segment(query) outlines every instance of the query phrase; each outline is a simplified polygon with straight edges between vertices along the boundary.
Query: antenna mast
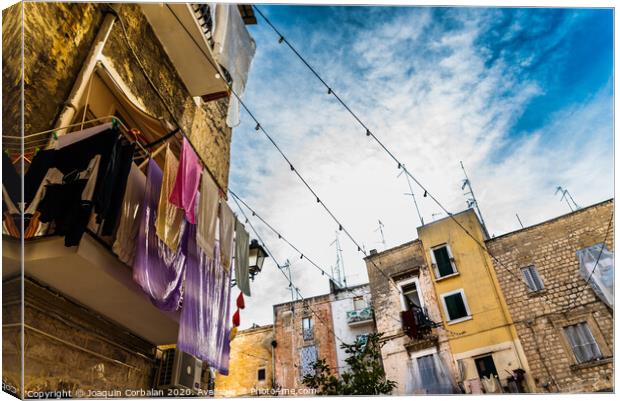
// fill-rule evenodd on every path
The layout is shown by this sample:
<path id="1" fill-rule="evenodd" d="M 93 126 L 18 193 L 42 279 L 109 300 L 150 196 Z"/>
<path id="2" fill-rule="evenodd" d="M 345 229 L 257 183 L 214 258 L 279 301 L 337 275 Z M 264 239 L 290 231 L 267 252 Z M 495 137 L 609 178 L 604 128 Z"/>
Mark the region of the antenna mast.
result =
<path id="1" fill-rule="evenodd" d="M 373 231 L 375 232 L 379 231 L 381 236 L 381 241 L 379 241 L 383 244 L 384 250 L 386 247 L 386 243 L 383 230 L 384 224 L 380 221 L 382 220 L 378 220 L 379 225 L 377 229 Z"/>
<path id="2" fill-rule="evenodd" d="M 335 231 L 336 237 L 334 241 L 329 246 L 336 244 L 336 264 L 334 269 L 335 277 L 338 281 L 338 285 L 345 288 L 347 287 L 346 276 L 344 269 L 344 260 L 342 255 L 342 251 L 339 239 L 339 231 Z"/>
<path id="3" fill-rule="evenodd" d="M 410 191 L 410 193 L 403 193 L 408 196 L 412 196 L 413 201 L 419 218 L 422 226 L 424 226 L 424 221 L 422 216 L 419 210 L 412 187 L 409 175 L 408 174 L 404 175 L 406 176 L 407 181 Z M 399 177 L 405 170 L 404 168 L 398 173 L 397 177 Z M 404 163 L 402 167 L 405 167 Z"/>
<path id="4" fill-rule="evenodd" d="M 285 273 L 288 278 L 289 283 L 288 287 L 291 294 L 291 298 L 293 302 L 297 300 L 297 295 L 291 283 L 292 283 L 292 276 L 290 266 L 291 268 L 291 264 L 288 258 L 284 264 L 283 263 L 282 269 L 285 269 Z"/>
<path id="5" fill-rule="evenodd" d="M 470 207 L 474 206 L 480 219 L 481 224 L 485 234 L 486 234 L 487 238 L 489 237 L 488 231 L 476 198 L 472 187 L 471 182 L 467 175 L 462 161 L 459 161 L 465 177 L 461 189 L 463 190 L 467 187 L 468 191 L 464 194 L 472 196 L 467 201 L 467 206 Z"/>
<path id="6" fill-rule="evenodd" d="M 565 200 L 571 211 L 572 212 L 581 208 L 574 200 L 569 191 L 560 186 L 556 186 L 556 190 L 554 195 L 560 192 L 562 193 L 562 197 L 561 197 L 560 201 Z M 569 201 L 569 197 L 572 202 L 574 206 L 574 210 L 570 202 Z"/>

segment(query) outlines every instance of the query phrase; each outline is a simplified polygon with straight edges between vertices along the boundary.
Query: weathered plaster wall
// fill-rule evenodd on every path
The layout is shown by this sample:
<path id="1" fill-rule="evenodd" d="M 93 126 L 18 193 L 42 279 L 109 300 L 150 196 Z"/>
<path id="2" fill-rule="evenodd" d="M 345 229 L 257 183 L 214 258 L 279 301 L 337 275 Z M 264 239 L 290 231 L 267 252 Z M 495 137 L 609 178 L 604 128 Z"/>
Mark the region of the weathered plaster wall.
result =
<path id="1" fill-rule="evenodd" d="M 362 296 L 369 307 L 372 304 L 370 294 L 370 290 L 368 285 L 352 287 L 351 289 L 337 291 L 334 295 L 331 304 L 331 311 L 333 318 L 333 327 L 337 337 L 336 342 L 337 366 L 339 372 L 342 373 L 347 367 L 345 360 L 349 356 L 341 346 L 342 342 L 349 344 L 355 343 L 357 336 L 375 332 L 374 323 L 372 319 L 368 321 L 362 322 L 352 325 L 348 323 L 347 312 L 355 310 L 353 297 Z"/>
<path id="2" fill-rule="evenodd" d="M 576 255 L 577 250 L 602 242 L 607 237 L 606 246 L 613 251 L 614 238 L 613 225 L 608 229 L 614 206 L 613 199 L 534 226 L 487 241 L 487 247 L 501 262 L 495 269 L 527 358 L 538 392 L 590 392 L 613 388 L 613 320 L 612 313 L 596 296 L 579 273 L 579 262 Z M 563 333 L 563 326 L 581 322 L 588 322 L 603 354 L 607 358 L 601 361 L 582 364 L 577 364 Z M 520 268 L 535 265 L 546 288 L 542 293 L 530 293 L 520 279 L 522 275 Z"/>
<path id="3" fill-rule="evenodd" d="M 418 240 L 410 242 L 366 258 L 366 262 L 376 323 L 378 332 L 384 333 L 387 339 L 382 349 L 382 354 L 385 371 L 388 378 L 397 382 L 397 387 L 393 394 L 403 395 L 411 393 L 409 363 L 411 353 L 426 349 L 433 348 L 443 355 L 451 355 L 445 330 L 434 329 L 430 340 L 412 340 L 403 333 L 399 314 L 403 310 L 400 296 L 395 286 L 389 283 L 384 274 L 392 278 L 396 283 L 415 278 L 419 280 L 421 296 L 430 318 L 437 322 L 442 321 L 436 297 L 424 256 L 422 243 Z M 453 375 L 456 375 L 456 367 L 450 358 L 445 358 Z"/>
<path id="4" fill-rule="evenodd" d="M 217 374 L 215 381 L 215 397 L 229 397 L 271 395 L 270 390 L 272 389 L 273 369 L 271 345 L 273 338 L 273 325 L 269 325 L 240 331 L 231 343 L 230 363 L 228 376 Z M 265 369 L 265 380 L 258 381 L 258 372 L 260 368 Z"/>
<path id="5" fill-rule="evenodd" d="M 325 359 L 327 363 L 336 372 L 337 361 L 335 339 L 332 333 L 333 328 L 329 294 L 317 297 L 309 298 L 304 301 L 291 302 L 274 306 L 274 331 L 277 344 L 275 351 L 275 369 L 276 385 L 285 390 L 306 388 L 301 382 L 300 367 L 300 354 L 303 346 L 315 345 L 317 349 L 318 359 Z M 304 340 L 302 330 L 302 320 L 305 316 L 313 318 L 314 336 L 312 340 Z M 312 313 L 310 307 L 319 316 L 320 320 Z M 283 393 L 281 395 L 293 395 Z M 308 305 L 306 309 L 303 304 Z"/>

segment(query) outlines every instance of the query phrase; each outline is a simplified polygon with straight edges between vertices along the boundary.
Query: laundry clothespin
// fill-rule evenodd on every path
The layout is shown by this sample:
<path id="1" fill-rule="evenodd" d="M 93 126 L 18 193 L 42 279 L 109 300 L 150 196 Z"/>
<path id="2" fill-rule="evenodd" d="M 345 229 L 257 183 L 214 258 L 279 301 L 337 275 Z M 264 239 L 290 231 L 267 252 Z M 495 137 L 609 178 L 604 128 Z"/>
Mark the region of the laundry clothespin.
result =
<path id="1" fill-rule="evenodd" d="M 35 149 L 33 155 L 34 156 L 40 151 L 40 147 L 36 146 L 38 147 L 35 147 Z"/>
<path id="2" fill-rule="evenodd" d="M 114 128 L 118 128 L 119 124 L 118 120 L 114 117 L 113 116 L 111 121 L 112 123 L 112 127 Z"/>
<path id="3" fill-rule="evenodd" d="M 54 140 L 58 140 L 58 135 L 57 131 L 53 131 L 52 134 L 52 136 Z"/>

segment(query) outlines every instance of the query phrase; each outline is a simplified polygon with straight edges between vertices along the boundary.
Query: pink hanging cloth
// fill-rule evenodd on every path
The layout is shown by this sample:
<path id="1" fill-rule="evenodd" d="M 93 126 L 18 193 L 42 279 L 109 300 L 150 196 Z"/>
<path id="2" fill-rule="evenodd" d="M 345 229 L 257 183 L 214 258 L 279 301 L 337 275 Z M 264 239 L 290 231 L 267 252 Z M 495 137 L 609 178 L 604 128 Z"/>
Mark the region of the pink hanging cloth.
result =
<path id="1" fill-rule="evenodd" d="M 184 138 L 176 178 L 169 200 L 172 204 L 184 210 L 187 221 L 192 224 L 196 224 L 195 213 L 196 197 L 198 192 L 198 188 L 202 171 L 202 167 L 199 158 L 193 150 L 186 138 Z"/>

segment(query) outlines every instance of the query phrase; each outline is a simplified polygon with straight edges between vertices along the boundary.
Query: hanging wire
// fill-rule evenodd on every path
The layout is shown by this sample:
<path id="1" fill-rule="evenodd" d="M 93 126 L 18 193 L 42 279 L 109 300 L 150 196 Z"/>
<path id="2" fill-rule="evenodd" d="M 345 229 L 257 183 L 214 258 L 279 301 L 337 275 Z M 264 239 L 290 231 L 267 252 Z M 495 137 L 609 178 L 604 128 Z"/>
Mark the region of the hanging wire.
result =
<path id="1" fill-rule="evenodd" d="M 357 251 L 363 253 L 366 258 L 368 253 L 343 225 L 329 208 L 325 204 L 318 195 L 294 166 L 291 161 L 281 149 L 275 141 L 260 123 L 245 103 L 228 82 L 223 81 L 230 91 L 250 117 L 256 124 L 256 131 L 260 130 L 288 164 L 290 168 L 309 191 L 337 225 L 339 230 L 344 232 L 351 241 L 357 247 Z M 213 68 L 219 71 L 220 69 L 218 65 L 214 63 L 183 24 L 170 5 L 166 5 L 179 24 Z M 391 285 L 393 285 L 399 294 L 402 294 L 400 287 L 394 282 L 392 278 L 388 275 L 371 259 L 368 259 L 371 263 Z"/>
<path id="2" fill-rule="evenodd" d="M 482 251 L 490 256 L 497 264 L 503 268 L 519 281 L 527 288 L 529 288 L 525 279 L 517 274 L 505 265 L 488 250 L 486 246 L 482 243 L 460 222 L 447 209 L 415 176 L 411 174 L 405 166 L 392 152 L 370 129 L 361 119 L 345 102 L 297 50 L 271 22 L 255 4 L 253 7 L 272 29 L 277 34 L 279 43 L 285 43 L 289 48 L 312 73 L 328 91 L 328 95 L 332 95 L 362 127 L 367 137 L 371 137 L 380 147 L 396 164 L 398 169 L 402 169 L 405 174 L 414 181 L 419 188 L 423 190 L 426 195 L 431 198 L 436 205 L 452 220 L 479 246 Z M 551 305 L 559 306 L 558 304 L 547 297 L 547 295 L 543 295 L 541 298 Z M 281 154 L 283 152 L 273 143 Z M 308 186 L 306 182 L 302 178 L 302 182 Z M 309 188 L 314 195 L 316 193 Z M 345 232 L 351 238 L 346 229 Z M 292 163 L 290 168 L 293 170 Z M 272 143 L 272 139 L 268 137 Z M 287 161 L 289 160 L 284 156 Z"/>

